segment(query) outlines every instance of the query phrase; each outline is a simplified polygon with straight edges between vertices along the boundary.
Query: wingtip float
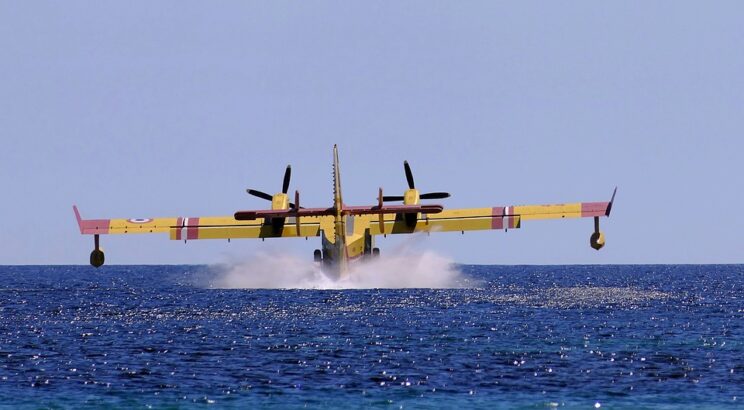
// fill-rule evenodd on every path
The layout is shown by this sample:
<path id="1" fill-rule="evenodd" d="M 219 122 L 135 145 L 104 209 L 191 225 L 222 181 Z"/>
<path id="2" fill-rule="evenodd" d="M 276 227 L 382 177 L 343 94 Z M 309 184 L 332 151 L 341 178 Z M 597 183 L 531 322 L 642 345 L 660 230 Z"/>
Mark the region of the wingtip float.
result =
<path id="1" fill-rule="evenodd" d="M 477 230 L 504 230 L 520 228 L 523 221 L 545 219 L 594 218 L 594 230 L 590 237 L 590 246 L 599 251 L 605 244 L 605 237 L 599 228 L 599 217 L 609 217 L 614 203 L 617 186 L 609 202 L 582 202 L 563 204 L 530 205 L 451 209 L 437 204 L 422 204 L 421 200 L 444 199 L 451 195 L 446 192 L 421 193 L 416 187 L 410 165 L 404 160 L 404 170 L 408 187 L 402 196 L 385 196 L 380 187 L 376 204 L 368 206 L 347 206 L 342 201 L 338 147 L 334 144 L 333 171 L 334 204 L 329 208 L 305 208 L 300 206 L 300 193 L 295 191 L 292 203 L 288 195 L 291 178 L 291 165 L 286 168 L 280 192 L 272 195 L 253 189 L 245 190 L 248 194 L 271 202 L 271 209 L 247 210 L 238 211 L 229 216 L 205 217 L 170 217 L 123 219 L 83 219 L 76 205 L 72 207 L 81 233 L 94 236 L 94 248 L 90 256 L 91 266 L 101 267 L 105 260 L 103 251 L 99 245 L 100 234 L 168 233 L 171 240 L 223 239 L 309 237 L 321 237 L 321 248 L 314 251 L 314 260 L 320 263 L 325 273 L 332 277 L 342 278 L 348 275 L 348 262 L 380 255 L 375 244 L 375 236 L 394 234 L 409 234 L 417 232 L 461 232 Z M 389 205 L 384 202 L 402 202 L 402 205 Z"/>

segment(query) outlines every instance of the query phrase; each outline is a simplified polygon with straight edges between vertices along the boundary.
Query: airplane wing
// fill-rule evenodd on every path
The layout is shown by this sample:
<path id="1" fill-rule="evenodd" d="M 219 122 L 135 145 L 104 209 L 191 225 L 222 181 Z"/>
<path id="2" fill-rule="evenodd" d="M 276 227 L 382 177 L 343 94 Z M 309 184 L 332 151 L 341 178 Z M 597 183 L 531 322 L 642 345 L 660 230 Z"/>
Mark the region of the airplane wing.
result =
<path id="1" fill-rule="evenodd" d="M 446 209 L 439 213 L 427 214 L 421 214 L 414 225 L 410 225 L 399 215 L 385 215 L 381 218 L 369 217 L 370 235 L 413 233 L 411 232 L 446 232 L 456 231 L 461 232 L 478 230 L 501 229 L 507 230 L 521 228 L 523 222 L 534 220 L 597 217 L 609 217 L 615 197 L 616 188 L 612 198 L 609 202 L 583 202 L 564 204 L 529 205 L 507 206 L 499 206 L 480 208 Z"/>
<path id="2" fill-rule="evenodd" d="M 333 233 L 335 209 L 331 208 L 302 208 L 298 210 L 262 210 L 240 211 L 231 216 L 199 217 L 170 217 L 119 219 L 82 219 L 77 206 L 73 208 L 81 234 L 101 235 L 112 234 L 130 234 L 169 233 L 171 240 L 220 239 L 266 238 L 285 237 L 319 237 L 321 229 Z M 386 206 L 382 208 L 368 207 L 350 207 L 344 209 L 344 213 L 359 215 L 370 213 L 379 213 L 392 214 L 403 211 L 428 213 L 441 211 L 443 207 L 436 205 L 426 205 L 422 206 Z M 285 222 L 279 231 L 269 222 L 267 218 L 283 218 Z M 298 232 L 296 218 L 300 218 Z"/>
<path id="3" fill-rule="evenodd" d="M 131 234 L 168 233 L 171 240 L 222 239 L 293 237 L 305 237 L 318 236 L 321 229 L 333 230 L 333 216 L 300 216 L 299 231 L 294 217 L 287 217 L 286 222 L 281 229 L 277 230 L 263 218 L 259 218 L 251 220 L 236 220 L 234 216 L 198 217 L 176 217 L 121 219 L 82 219 L 76 206 L 72 206 L 74 211 L 81 234 L 101 235 L 108 234 Z"/>
<path id="4" fill-rule="evenodd" d="M 303 217 L 306 216 L 335 216 L 336 212 L 335 208 L 301 208 L 298 210 L 289 209 L 285 210 L 268 210 L 238 211 L 234 214 L 234 218 L 240 221 L 251 220 L 255 220 L 259 218 L 275 218 L 279 217 L 283 218 L 295 216 Z M 410 212 L 418 213 L 419 212 L 427 214 L 432 213 L 440 213 L 443 209 L 442 205 L 395 205 L 391 206 L 343 206 L 341 213 L 344 215 L 386 214 L 392 214 Z"/>

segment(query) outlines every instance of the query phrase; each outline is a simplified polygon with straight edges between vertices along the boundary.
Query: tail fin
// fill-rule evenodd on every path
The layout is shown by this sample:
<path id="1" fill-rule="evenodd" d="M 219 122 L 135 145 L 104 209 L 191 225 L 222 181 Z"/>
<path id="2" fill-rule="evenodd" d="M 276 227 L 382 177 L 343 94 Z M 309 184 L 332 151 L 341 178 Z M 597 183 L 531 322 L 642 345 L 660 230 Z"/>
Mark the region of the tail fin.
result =
<path id="1" fill-rule="evenodd" d="M 343 205 L 341 189 L 340 170 L 339 166 L 338 153 L 337 145 L 334 145 L 334 155 L 333 170 L 334 192 L 334 208 L 338 211 L 342 210 Z"/>
<path id="2" fill-rule="evenodd" d="M 346 251 L 346 235 L 345 218 L 343 215 L 343 204 L 341 188 L 340 169 L 339 165 L 337 144 L 334 146 L 333 178 L 334 180 L 334 199 L 335 221 L 334 225 L 335 231 L 334 258 L 338 271 L 339 278 L 345 278 L 348 274 L 348 263 Z"/>

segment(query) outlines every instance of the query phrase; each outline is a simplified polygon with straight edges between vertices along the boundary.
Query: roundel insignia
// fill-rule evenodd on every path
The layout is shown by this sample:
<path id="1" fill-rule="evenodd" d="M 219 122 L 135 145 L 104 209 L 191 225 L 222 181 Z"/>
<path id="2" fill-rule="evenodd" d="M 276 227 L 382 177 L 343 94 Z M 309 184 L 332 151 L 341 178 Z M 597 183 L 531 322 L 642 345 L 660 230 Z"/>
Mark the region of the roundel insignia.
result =
<path id="1" fill-rule="evenodd" d="M 137 224 L 142 224 L 147 223 L 152 221 L 152 219 L 150 218 L 136 218 L 132 219 L 129 219 L 126 221 Z"/>

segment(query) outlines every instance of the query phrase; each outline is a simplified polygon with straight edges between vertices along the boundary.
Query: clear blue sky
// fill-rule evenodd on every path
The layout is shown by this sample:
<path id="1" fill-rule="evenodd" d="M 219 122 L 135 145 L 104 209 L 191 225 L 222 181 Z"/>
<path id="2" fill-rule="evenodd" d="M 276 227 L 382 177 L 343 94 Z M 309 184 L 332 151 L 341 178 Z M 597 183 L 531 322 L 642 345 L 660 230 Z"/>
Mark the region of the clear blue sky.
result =
<path id="1" fill-rule="evenodd" d="M 331 203 L 331 148 L 339 143 L 346 203 L 372 204 L 380 185 L 390 194 L 404 190 L 403 160 L 409 160 L 421 190 L 448 190 L 454 195 L 444 205 L 454 207 L 607 200 L 615 184 L 620 188 L 612 218 L 602 221 L 608 244 L 600 253 L 588 248 L 592 220 L 532 222 L 515 231 L 433 235 L 421 245 L 465 263 L 740 263 L 744 261 L 744 165 L 744 5 L 740 2 L 366 2 L 48 2 L 0 1 L 0 215 L 0 264 L 86 263 L 93 238 L 79 235 L 70 205 L 78 204 L 85 218 L 220 215 L 267 204 L 244 193 L 247 186 L 271 192 L 279 190 L 284 166 L 293 164 L 292 188 L 301 190 L 303 204 L 323 206 Z M 170 242 L 165 235 L 104 237 L 108 263 L 213 263 L 231 255 L 281 248 L 310 257 L 319 240 Z M 401 242 L 390 237 L 379 242 L 383 252 Z"/>

